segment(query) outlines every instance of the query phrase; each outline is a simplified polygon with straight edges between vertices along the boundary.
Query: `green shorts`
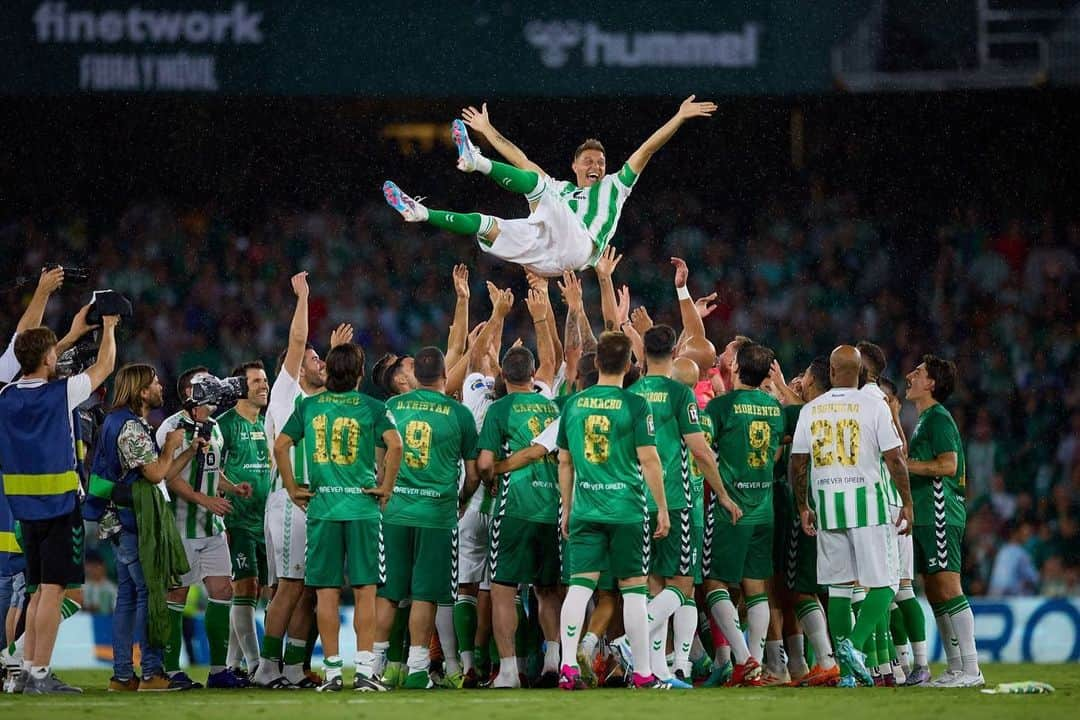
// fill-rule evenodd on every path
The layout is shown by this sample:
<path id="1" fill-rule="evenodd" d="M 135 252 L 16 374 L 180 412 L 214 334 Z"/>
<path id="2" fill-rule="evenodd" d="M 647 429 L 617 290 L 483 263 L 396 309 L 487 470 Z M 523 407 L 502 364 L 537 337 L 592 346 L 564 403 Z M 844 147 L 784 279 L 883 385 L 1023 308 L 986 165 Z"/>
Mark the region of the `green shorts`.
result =
<path id="1" fill-rule="evenodd" d="M 244 530 L 237 529 L 228 531 L 227 536 L 232 566 L 232 580 L 237 581 L 256 577 L 260 586 L 267 584 L 267 559 L 265 542 L 263 537 Z"/>
<path id="2" fill-rule="evenodd" d="M 607 570 L 617 580 L 648 575 L 651 546 L 648 515 L 639 523 L 604 523 L 571 519 L 569 547 L 570 551 L 571 576 L 587 573 L 603 573 Z"/>
<path id="3" fill-rule="evenodd" d="M 786 528 L 778 529 L 783 531 L 783 537 L 780 543 L 782 550 L 782 561 L 775 567 L 783 576 L 785 586 L 793 592 L 811 595 L 817 595 L 821 586 L 817 582 L 817 539 L 807 535 L 802 530 L 801 521 L 796 520 L 789 523 Z"/>
<path id="4" fill-rule="evenodd" d="M 652 575 L 664 578 L 683 577 L 692 577 L 693 571 L 694 551 L 691 520 L 692 508 L 688 507 L 677 510 L 669 511 L 670 531 L 663 539 L 652 539 L 650 570 Z M 656 529 L 656 513 L 650 513 L 650 538 Z"/>
<path id="5" fill-rule="evenodd" d="M 318 588 L 340 587 L 346 583 L 346 574 L 349 585 L 355 587 L 380 584 L 384 581 L 385 570 L 384 547 L 381 520 L 373 519 L 335 521 L 307 517 L 307 535 L 305 585 Z"/>
<path id="6" fill-rule="evenodd" d="M 917 525 L 913 529 L 912 535 L 913 541 L 915 573 L 932 574 L 945 571 L 960 573 L 962 568 L 961 542 L 964 531 L 963 527 L 952 525 L 937 526 L 931 525 Z"/>
<path id="7" fill-rule="evenodd" d="M 702 560 L 702 552 L 704 540 L 704 522 L 696 522 L 696 518 L 692 517 L 691 524 L 692 566 L 692 575 L 695 585 L 701 585 L 703 581 Z"/>
<path id="8" fill-rule="evenodd" d="M 703 557 L 703 573 L 706 578 L 730 584 L 738 583 L 745 579 L 769 579 L 773 573 L 772 556 L 773 524 L 745 524 L 741 522 L 733 526 L 727 519 L 717 517 L 716 509 L 707 516 Z"/>
<path id="9" fill-rule="evenodd" d="M 491 582 L 514 585 L 531 584 L 543 587 L 556 585 L 560 579 L 560 533 L 558 524 L 540 523 L 507 516 L 495 516 L 491 523 L 488 563 Z"/>
<path id="10" fill-rule="evenodd" d="M 386 552 L 386 579 L 378 591 L 378 596 L 396 602 L 406 599 L 436 603 L 452 603 L 456 594 L 457 548 L 457 528 L 417 528 L 386 523 L 382 526 Z"/>

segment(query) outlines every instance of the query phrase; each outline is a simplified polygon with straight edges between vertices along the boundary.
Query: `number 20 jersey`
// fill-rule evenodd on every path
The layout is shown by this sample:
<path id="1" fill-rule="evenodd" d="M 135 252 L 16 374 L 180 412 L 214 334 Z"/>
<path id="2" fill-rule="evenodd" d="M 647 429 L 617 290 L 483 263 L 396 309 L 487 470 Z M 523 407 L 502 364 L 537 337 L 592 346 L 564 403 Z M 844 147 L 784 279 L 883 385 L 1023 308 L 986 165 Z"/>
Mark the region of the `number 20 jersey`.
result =
<path id="1" fill-rule="evenodd" d="M 573 462 L 575 477 L 571 515 L 572 520 L 617 524 L 640 522 L 646 511 L 645 486 L 637 456 L 637 447 L 655 446 L 655 429 L 652 414 L 645 399 L 619 387 L 596 385 L 570 397 L 564 404 L 558 435 L 558 447 L 569 452 Z"/>
<path id="2" fill-rule="evenodd" d="M 835 530 L 882 525 L 890 522 L 887 481 L 883 468 L 882 454 L 901 445 L 887 403 L 856 388 L 835 388 L 802 407 L 792 443 L 792 454 L 810 454 L 810 474 L 809 489 L 810 501 L 816 511 L 818 529 Z"/>

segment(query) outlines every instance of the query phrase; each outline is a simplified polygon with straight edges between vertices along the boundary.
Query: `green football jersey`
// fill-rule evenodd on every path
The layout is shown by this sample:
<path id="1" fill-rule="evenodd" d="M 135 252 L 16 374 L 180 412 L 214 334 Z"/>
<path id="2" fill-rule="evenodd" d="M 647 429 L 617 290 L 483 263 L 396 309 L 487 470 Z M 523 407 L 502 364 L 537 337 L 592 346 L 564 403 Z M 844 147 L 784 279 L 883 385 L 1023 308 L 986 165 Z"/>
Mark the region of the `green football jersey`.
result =
<path id="1" fill-rule="evenodd" d="M 309 489 L 314 493 L 307 508 L 308 518 L 338 521 L 360 519 L 377 519 L 380 515 L 378 499 L 362 492 L 376 485 L 376 447 L 386 447 L 382 434 L 395 428 L 394 421 L 383 403 L 356 391 L 340 393 L 327 391 L 317 395 L 304 398 L 280 432 L 297 442 L 304 440 Z"/>
<path id="2" fill-rule="evenodd" d="M 772 499 L 773 472 L 776 452 L 784 430 L 782 408 L 777 400 L 760 389 L 733 391 L 713 399 L 706 408 L 706 413 L 711 416 L 715 429 L 714 447 L 717 452 L 718 468 L 728 494 L 744 513 L 740 523 L 751 524 L 771 524 L 773 520 Z M 726 510 L 720 507 L 721 518 L 726 518 Z"/>
<path id="3" fill-rule="evenodd" d="M 910 479 L 915 525 L 930 526 L 942 524 L 964 527 L 966 523 L 965 493 L 966 477 L 966 464 L 964 450 L 955 421 L 947 409 L 938 402 L 920 414 L 909 443 L 909 455 L 912 460 L 929 461 L 944 453 L 953 452 L 957 453 L 957 469 L 954 475 L 946 477 L 934 477 L 911 474 Z"/>
<path id="4" fill-rule="evenodd" d="M 442 393 L 425 389 L 418 389 L 389 399 L 387 406 L 396 422 L 404 440 L 404 455 L 392 497 L 384 515 L 385 522 L 413 527 L 448 529 L 456 527 L 458 518 L 457 507 L 461 460 L 475 460 L 477 453 L 477 432 L 474 418 L 465 406 Z"/>
<path id="5" fill-rule="evenodd" d="M 494 452 L 496 460 L 503 459 L 517 451 L 529 447 L 533 439 L 558 417 L 558 409 L 553 402 L 534 392 L 515 392 L 507 395 L 493 403 L 488 410 L 479 438 L 478 449 Z M 502 515 L 542 523 L 557 523 L 560 496 L 558 484 L 558 459 L 549 454 L 542 459 L 501 477 L 496 512 Z"/>
<path id="6" fill-rule="evenodd" d="M 669 511 L 680 510 L 692 505 L 692 491 L 690 473 L 690 453 L 683 439 L 685 435 L 701 431 L 697 402 L 692 391 L 684 385 L 666 376 L 647 376 L 641 378 L 630 387 L 629 391 L 642 397 L 648 402 L 654 420 L 656 445 L 664 473 L 664 490 Z M 647 498 L 648 510 L 654 513 L 658 508 L 650 494 Z"/>
<path id="7" fill-rule="evenodd" d="M 795 431 L 800 413 L 803 408 L 802 404 L 787 405 L 782 407 L 783 428 L 783 436 L 781 440 L 781 449 L 779 457 L 776 461 L 774 469 L 774 482 L 787 485 L 791 451 L 791 441 Z M 784 496 L 790 500 L 791 507 L 798 513 L 793 493 L 790 487 Z"/>
<path id="8" fill-rule="evenodd" d="M 690 471 L 693 518 L 699 519 L 704 517 L 704 489 L 705 479 L 696 459 L 691 455 L 690 460 Z M 703 434 L 708 447 L 712 452 L 715 431 L 712 419 L 707 413 L 700 413 L 698 417 L 699 425 Z"/>
<path id="9" fill-rule="evenodd" d="M 639 522 L 645 515 L 647 490 L 637 458 L 637 447 L 655 446 L 655 434 L 652 416 L 647 402 L 639 396 L 615 386 L 596 385 L 570 397 L 565 405 L 561 418 L 557 443 L 560 449 L 569 451 L 574 464 L 575 478 L 571 511 L 573 519 L 592 522 L 621 524 Z"/>
<path id="10" fill-rule="evenodd" d="M 232 511 L 224 517 L 226 528 L 230 530 L 241 530 L 254 534 L 260 541 L 263 537 L 265 505 L 271 488 L 270 454 L 262 415 L 258 416 L 254 422 L 249 421 L 233 408 L 220 416 L 217 421 L 223 437 L 223 473 L 234 484 L 249 483 L 252 489 L 251 497 L 230 496 Z"/>

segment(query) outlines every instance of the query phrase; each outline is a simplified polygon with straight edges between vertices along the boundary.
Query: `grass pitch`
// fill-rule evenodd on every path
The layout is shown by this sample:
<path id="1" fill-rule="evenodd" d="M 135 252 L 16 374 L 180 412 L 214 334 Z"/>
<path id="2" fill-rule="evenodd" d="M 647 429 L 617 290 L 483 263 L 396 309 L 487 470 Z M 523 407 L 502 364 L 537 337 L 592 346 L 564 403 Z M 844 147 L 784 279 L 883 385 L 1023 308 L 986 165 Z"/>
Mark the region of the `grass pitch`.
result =
<path id="1" fill-rule="evenodd" d="M 72 697 L 30 697 L 0 696 L 0 719 L 11 720 L 58 718 L 106 718 L 110 720 L 201 720 L 223 718 L 230 720 L 269 720 L 274 717 L 295 720 L 357 720 L 388 717 L 412 720 L 479 720 L 486 717 L 532 720 L 570 720 L 575 717 L 614 718 L 621 720 L 691 720 L 704 717 L 771 718 L 811 716 L 852 720 L 859 718 L 936 718 L 940 720 L 977 720 L 1074 716 L 1080 704 L 1080 665 L 984 665 L 988 684 L 1026 680 L 1048 681 L 1058 691 L 1051 695 L 985 695 L 976 690 L 889 689 L 867 688 L 853 690 L 774 688 L 746 689 L 701 689 L 667 692 L 616 690 L 594 690 L 572 693 L 555 690 L 394 691 L 383 695 L 353 693 L 350 672 L 346 672 L 346 691 L 326 696 L 312 691 L 223 691 L 203 690 L 181 693 L 107 694 L 108 671 L 59 671 L 61 678 L 86 690 L 85 695 Z M 203 679 L 206 672 L 191 672 L 193 678 Z"/>

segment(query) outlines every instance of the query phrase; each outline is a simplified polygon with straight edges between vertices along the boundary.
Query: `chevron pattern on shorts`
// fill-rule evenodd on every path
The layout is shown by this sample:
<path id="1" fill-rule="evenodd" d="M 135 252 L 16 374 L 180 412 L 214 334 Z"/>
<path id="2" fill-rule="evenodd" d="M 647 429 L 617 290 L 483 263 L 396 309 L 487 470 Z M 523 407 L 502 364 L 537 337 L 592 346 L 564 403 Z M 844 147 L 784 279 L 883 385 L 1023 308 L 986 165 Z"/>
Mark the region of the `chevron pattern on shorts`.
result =
<path id="1" fill-rule="evenodd" d="M 707 574 L 711 567 L 713 551 L 713 541 L 715 529 L 715 517 L 711 507 L 706 510 L 705 517 L 705 525 L 703 535 L 703 552 L 702 561 L 703 573 Z"/>
<path id="2" fill-rule="evenodd" d="M 385 584 L 386 580 L 386 557 L 382 523 L 381 518 L 379 523 L 377 556 L 378 564 L 379 580 L 380 584 Z"/>
<path id="3" fill-rule="evenodd" d="M 935 479 L 933 483 L 933 490 L 935 525 L 936 563 L 941 568 L 946 568 L 948 564 L 948 554 L 946 508 L 946 503 L 943 482 L 939 479 Z"/>
<path id="4" fill-rule="evenodd" d="M 787 586 L 790 590 L 794 590 L 797 572 L 798 562 L 798 549 L 800 536 L 802 531 L 800 519 L 796 517 L 789 529 L 786 546 L 786 552 L 785 577 Z"/>

